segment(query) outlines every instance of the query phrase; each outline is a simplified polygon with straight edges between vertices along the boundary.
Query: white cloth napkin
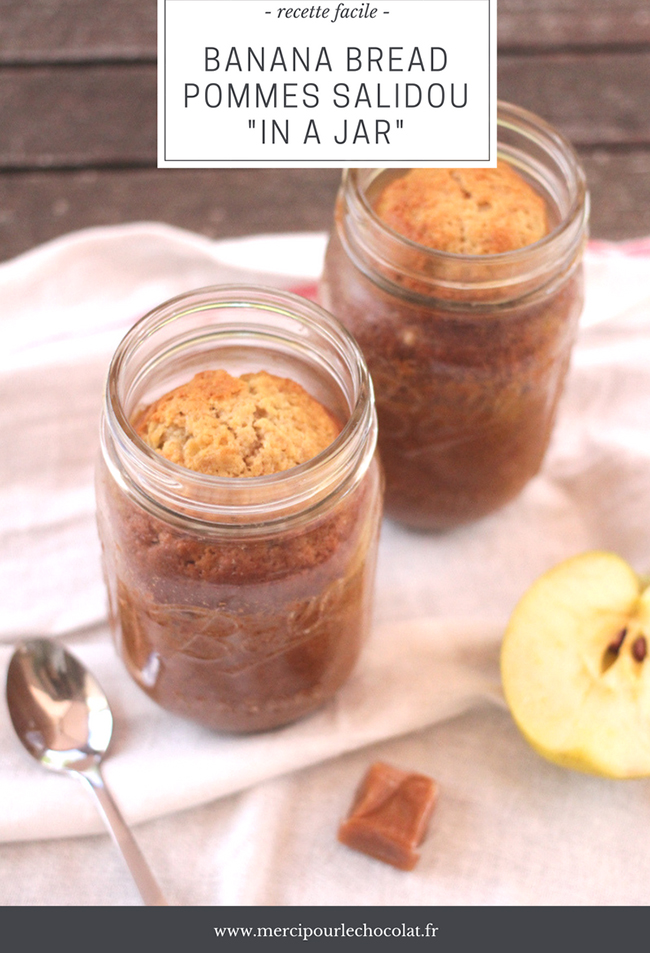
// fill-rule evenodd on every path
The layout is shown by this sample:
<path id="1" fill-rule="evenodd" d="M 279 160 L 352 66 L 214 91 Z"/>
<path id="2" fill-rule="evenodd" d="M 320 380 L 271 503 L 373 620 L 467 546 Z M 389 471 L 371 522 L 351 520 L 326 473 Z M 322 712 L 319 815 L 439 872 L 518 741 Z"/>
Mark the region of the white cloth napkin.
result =
<path id="1" fill-rule="evenodd" d="M 0 266 L 0 584 L 0 671 L 5 671 L 16 638 L 37 633 L 58 636 L 90 666 L 109 695 L 116 721 L 114 744 L 105 766 L 106 779 L 129 822 L 135 823 L 192 807 L 350 751 L 491 706 L 502 706 L 497 654 L 504 623 L 527 584 L 556 561 L 592 547 L 616 550 L 641 571 L 650 569 L 650 241 L 617 246 L 594 242 L 587 252 L 587 304 L 559 417 L 543 470 L 510 506 L 472 526 L 444 535 L 414 534 L 385 520 L 382 531 L 373 633 L 352 679 L 332 702 L 308 719 L 275 732 L 240 738 L 210 733 L 161 711 L 131 683 L 113 649 L 105 622 L 105 601 L 94 520 L 93 470 L 98 447 L 97 430 L 103 381 L 112 352 L 126 329 L 151 307 L 184 290 L 213 283 L 246 281 L 303 290 L 320 274 L 325 235 L 268 236 L 218 243 L 161 225 L 148 223 L 80 232 L 58 240 Z M 14 737 L 5 703 L 0 708 L 0 839 L 6 842 L 68 836 L 103 830 L 96 809 L 81 786 L 46 772 L 32 761 Z"/>

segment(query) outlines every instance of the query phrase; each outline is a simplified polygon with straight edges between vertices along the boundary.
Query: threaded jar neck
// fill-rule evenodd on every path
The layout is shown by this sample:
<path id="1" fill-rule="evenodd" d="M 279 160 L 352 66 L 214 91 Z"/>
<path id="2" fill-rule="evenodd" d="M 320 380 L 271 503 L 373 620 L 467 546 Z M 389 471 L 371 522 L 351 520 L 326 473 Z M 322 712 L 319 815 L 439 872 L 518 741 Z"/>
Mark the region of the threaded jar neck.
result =
<path id="1" fill-rule="evenodd" d="M 579 262 L 587 234 L 589 200 L 584 173 L 575 151 L 567 140 L 541 119 L 521 108 L 502 102 L 497 105 L 498 156 L 515 169 L 546 200 L 551 226 L 549 232 L 537 242 L 512 251 L 497 254 L 473 255 L 445 252 L 428 248 L 398 234 L 382 221 L 374 211 L 372 195 L 379 191 L 387 169 L 349 169 L 344 172 L 337 207 L 337 230 L 347 255 L 366 276 L 391 294 L 423 300 L 440 299 L 449 308 L 509 303 L 537 293 L 565 278 Z"/>
<path id="2" fill-rule="evenodd" d="M 262 526 L 273 528 L 321 511 L 353 488 L 366 472 L 374 453 L 377 429 L 371 380 L 364 359 L 354 339 L 335 318 L 319 306 L 299 296 L 265 287 L 224 285 L 199 289 L 165 302 L 137 322 L 121 342 L 110 365 L 106 383 L 101 437 L 104 459 L 115 481 L 146 510 L 179 524 L 200 523 L 203 532 L 259 532 Z M 195 472 L 168 460 L 144 442 L 131 423 L 144 407 L 202 370 L 219 368 L 235 375 L 259 369 L 298 381 L 342 422 L 342 430 L 330 446 L 310 460 L 291 469 L 265 476 L 229 478 Z"/>

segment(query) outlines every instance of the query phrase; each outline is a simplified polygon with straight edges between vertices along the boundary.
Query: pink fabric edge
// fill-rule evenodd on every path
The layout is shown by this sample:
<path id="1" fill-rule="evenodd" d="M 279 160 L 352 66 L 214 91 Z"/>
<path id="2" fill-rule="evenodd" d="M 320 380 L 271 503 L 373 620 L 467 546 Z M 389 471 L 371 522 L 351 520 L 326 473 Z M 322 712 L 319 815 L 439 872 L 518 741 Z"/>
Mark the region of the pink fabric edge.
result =
<path id="1" fill-rule="evenodd" d="M 646 256 L 650 256 L 650 236 L 618 242 L 599 240 L 594 239 L 589 241 L 587 246 L 589 251 L 598 255 L 621 254 L 637 257 Z"/>

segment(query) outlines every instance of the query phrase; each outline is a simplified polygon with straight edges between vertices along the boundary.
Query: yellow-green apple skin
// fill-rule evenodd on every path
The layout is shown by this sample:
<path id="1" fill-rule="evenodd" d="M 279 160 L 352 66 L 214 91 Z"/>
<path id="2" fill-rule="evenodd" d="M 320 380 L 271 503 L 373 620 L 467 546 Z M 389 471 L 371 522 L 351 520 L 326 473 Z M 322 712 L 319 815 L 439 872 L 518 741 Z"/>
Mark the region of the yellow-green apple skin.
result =
<path id="1" fill-rule="evenodd" d="M 504 694 L 516 725 L 534 749 L 549 760 L 572 769 L 613 778 L 636 778 L 650 775 L 650 588 L 644 589 L 640 578 L 624 559 L 611 552 L 592 551 L 565 560 L 538 578 L 515 607 L 504 635 L 501 653 L 501 675 Z"/>

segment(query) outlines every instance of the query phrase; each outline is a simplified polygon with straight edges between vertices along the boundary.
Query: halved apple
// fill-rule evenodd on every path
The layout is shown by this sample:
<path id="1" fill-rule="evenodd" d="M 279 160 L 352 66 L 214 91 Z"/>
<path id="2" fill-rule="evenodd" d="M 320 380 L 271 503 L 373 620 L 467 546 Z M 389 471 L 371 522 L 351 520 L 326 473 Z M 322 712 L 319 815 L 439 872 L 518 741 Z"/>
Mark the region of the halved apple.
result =
<path id="1" fill-rule="evenodd" d="M 501 654 L 502 687 L 513 718 L 526 739 L 542 755 L 555 763 L 577 770 L 618 779 L 650 776 L 650 656 L 650 590 L 628 563 L 614 553 L 593 550 L 563 561 L 536 580 L 515 607 L 504 635 Z"/>

